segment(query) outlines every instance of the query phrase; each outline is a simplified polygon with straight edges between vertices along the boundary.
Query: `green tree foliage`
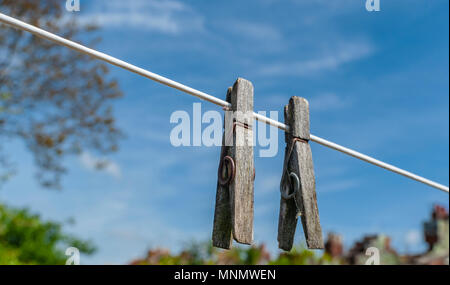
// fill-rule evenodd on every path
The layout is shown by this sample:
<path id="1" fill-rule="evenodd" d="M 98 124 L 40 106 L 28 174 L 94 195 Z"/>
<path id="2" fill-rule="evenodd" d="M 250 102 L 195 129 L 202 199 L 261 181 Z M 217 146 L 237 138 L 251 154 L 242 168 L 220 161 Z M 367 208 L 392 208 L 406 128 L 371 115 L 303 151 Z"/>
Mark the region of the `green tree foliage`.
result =
<path id="1" fill-rule="evenodd" d="M 302 246 L 298 246 L 294 248 L 289 252 L 282 253 L 275 259 L 269 262 L 269 264 L 274 265 L 300 265 L 317 264 L 321 264 L 325 263 L 327 257 L 326 255 L 321 258 L 317 257 L 314 251 L 308 250 Z"/>
<path id="2" fill-rule="evenodd" d="M 102 154 L 117 150 L 117 142 L 121 135 L 116 125 L 111 108 L 112 100 L 121 96 L 117 82 L 108 78 L 109 69 L 106 65 L 88 56 L 70 50 L 22 31 L 0 24 L 0 179 L 5 179 L 10 176 L 3 174 L 9 169 L 5 154 L 9 152 L 4 148 L 6 139 L 22 141 L 32 154 L 38 169 L 37 177 L 44 186 L 56 188 L 60 187 L 60 177 L 66 170 L 62 164 L 63 158 L 67 155 L 79 153 L 86 149 Z M 61 36 L 93 47 L 98 40 L 95 36 L 95 28 L 77 23 L 74 15 L 65 11 L 65 1 L 57 0 L 0 0 L 0 11 Z"/>
<path id="3" fill-rule="evenodd" d="M 58 264 L 62 265 L 66 263 L 65 249 L 68 247 L 77 247 L 81 253 L 90 254 L 94 253 L 95 249 L 91 243 L 76 238 L 63 232 L 61 224 L 48 221 L 42 221 L 39 215 L 32 214 L 26 209 L 13 209 L 0 204 L 0 264 Z"/>

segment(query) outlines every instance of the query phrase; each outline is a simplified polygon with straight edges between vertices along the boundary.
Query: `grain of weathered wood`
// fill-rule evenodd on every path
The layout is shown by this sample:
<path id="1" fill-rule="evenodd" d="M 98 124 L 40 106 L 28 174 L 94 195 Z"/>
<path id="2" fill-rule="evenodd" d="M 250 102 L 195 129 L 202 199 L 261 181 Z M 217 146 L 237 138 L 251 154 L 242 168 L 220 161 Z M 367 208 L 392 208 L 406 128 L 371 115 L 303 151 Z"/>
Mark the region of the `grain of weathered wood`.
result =
<path id="1" fill-rule="evenodd" d="M 299 174 L 300 182 L 300 195 L 295 196 L 297 204 L 300 208 L 302 223 L 308 248 L 316 249 L 320 249 L 324 248 L 316 195 L 314 169 L 311 149 L 309 143 L 296 142 L 290 162 L 290 166 L 292 170 Z M 291 135 L 302 139 L 309 140 L 310 136 L 309 105 L 306 99 L 293 96 L 290 101 L 289 106 L 290 117 L 293 124 L 293 131 Z"/>
<path id="2" fill-rule="evenodd" d="M 295 137 L 307 140 L 311 139 L 310 138 L 310 127 L 309 108 L 309 104 L 307 100 L 300 97 L 294 96 L 289 99 L 289 119 L 292 123 L 289 135 L 292 137 Z"/>
<path id="3" fill-rule="evenodd" d="M 319 216 L 315 186 L 315 182 L 313 166 L 311 149 L 309 144 L 298 142 L 297 141 L 293 151 L 293 158 L 290 163 L 292 169 L 298 169 L 301 187 L 300 188 L 301 194 L 294 196 L 300 208 L 302 223 L 308 248 L 315 249 L 320 249 L 324 248 L 322 233 Z"/>
<path id="4" fill-rule="evenodd" d="M 221 155 L 221 159 L 227 155 L 233 158 L 235 165 L 235 175 L 233 180 L 227 185 L 221 185 L 218 181 L 217 185 L 216 201 L 213 232 L 212 236 L 213 242 L 213 246 L 228 249 L 232 246 L 232 236 L 238 243 L 251 244 L 253 240 L 254 192 L 254 179 L 253 136 L 252 132 L 253 122 L 253 87 L 250 81 L 239 78 L 236 82 L 233 87 L 228 90 L 227 97 L 227 102 L 231 102 L 231 108 L 232 114 L 226 113 L 225 120 L 225 128 Z M 233 122 L 237 122 L 233 128 Z"/>
<path id="5" fill-rule="evenodd" d="M 253 179 L 254 163 L 252 137 L 253 139 L 252 130 L 253 120 L 252 116 L 253 112 L 253 86 L 251 82 L 241 78 L 239 78 L 234 85 L 231 94 L 232 111 L 236 114 L 235 118 L 236 122 L 248 125 L 246 129 L 242 125 L 236 124 L 231 153 L 236 165 L 236 172 L 234 180 L 230 184 L 231 215 L 232 217 L 232 231 L 234 239 L 240 243 L 247 244 L 251 244 L 253 240 L 254 193 L 254 183 Z"/>
<path id="6" fill-rule="evenodd" d="M 298 211 L 293 199 L 287 200 L 280 198 L 280 208 L 278 226 L 278 235 L 277 237 L 279 248 L 289 252 L 292 248 L 294 240 L 297 223 L 297 215 Z M 289 144 L 291 140 L 289 133 L 285 132 L 285 140 L 287 144 L 285 150 L 285 154 L 283 166 L 286 162 L 288 153 L 290 145 Z M 290 120 L 288 119 L 289 114 L 288 109 L 289 105 L 286 105 L 284 109 L 284 114 L 285 122 L 288 124 Z M 286 177 L 282 177 L 282 179 L 287 179 Z"/>
<path id="7" fill-rule="evenodd" d="M 230 249 L 232 244 L 232 227 L 230 195 L 229 194 L 228 185 L 222 186 L 218 180 L 217 184 L 216 199 L 215 208 L 213 229 L 212 238 L 212 243 L 214 247 L 226 249 Z M 221 155 L 219 161 L 219 165 L 225 155 L 230 155 L 230 147 L 225 145 L 225 131 L 224 131 L 222 140 Z M 227 92 L 226 101 L 231 103 L 231 92 L 232 88 L 230 87 Z M 225 128 L 225 121 L 224 126 Z"/>
<path id="8" fill-rule="evenodd" d="M 288 164 L 288 171 L 296 173 L 300 181 L 300 192 L 296 194 L 294 198 L 299 211 L 300 211 L 302 223 L 308 248 L 315 249 L 320 249 L 324 247 L 323 242 L 322 232 L 320 224 L 315 187 L 315 180 L 311 149 L 309 143 L 296 141 Z M 305 140 L 309 140 L 310 134 L 309 110 L 308 103 L 306 99 L 294 96 L 290 99 L 285 118 L 286 123 L 291 127 L 291 133 L 286 136 L 287 144 L 288 148 L 295 137 Z M 294 216 L 291 204 L 285 203 L 283 208 L 280 207 L 280 216 L 279 220 L 283 222 L 279 228 L 279 247 L 285 250 L 289 250 L 292 246 L 293 236 L 292 229 L 286 229 L 292 225 Z"/>

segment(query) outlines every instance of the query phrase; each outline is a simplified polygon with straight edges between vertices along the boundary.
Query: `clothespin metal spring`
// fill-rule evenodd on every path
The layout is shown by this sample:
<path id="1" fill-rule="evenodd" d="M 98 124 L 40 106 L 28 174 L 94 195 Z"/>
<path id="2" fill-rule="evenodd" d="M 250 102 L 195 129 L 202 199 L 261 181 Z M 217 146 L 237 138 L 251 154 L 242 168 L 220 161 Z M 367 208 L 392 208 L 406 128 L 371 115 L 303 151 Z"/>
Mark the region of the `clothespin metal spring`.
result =
<path id="1" fill-rule="evenodd" d="M 236 171 L 235 163 L 232 157 L 228 156 L 225 156 L 220 162 L 218 172 L 218 178 L 219 182 L 222 186 L 226 186 L 227 185 L 234 179 Z M 224 172 L 224 165 L 226 165 L 226 169 Z"/>
<path id="2" fill-rule="evenodd" d="M 293 150 L 296 142 L 308 143 L 308 141 L 300 138 L 293 138 L 290 146 L 288 154 L 283 167 L 283 171 L 282 178 L 280 184 L 280 192 L 283 199 L 288 200 L 294 198 L 296 194 L 300 191 L 300 180 L 298 176 L 293 172 L 288 173 L 288 164 Z M 288 181 L 294 183 L 287 183 L 286 178 L 287 176 L 292 181 Z M 297 204 L 296 200 L 294 199 L 296 203 L 297 210 L 300 211 L 300 207 Z M 286 186 L 291 186 L 291 189 L 290 189 Z"/>

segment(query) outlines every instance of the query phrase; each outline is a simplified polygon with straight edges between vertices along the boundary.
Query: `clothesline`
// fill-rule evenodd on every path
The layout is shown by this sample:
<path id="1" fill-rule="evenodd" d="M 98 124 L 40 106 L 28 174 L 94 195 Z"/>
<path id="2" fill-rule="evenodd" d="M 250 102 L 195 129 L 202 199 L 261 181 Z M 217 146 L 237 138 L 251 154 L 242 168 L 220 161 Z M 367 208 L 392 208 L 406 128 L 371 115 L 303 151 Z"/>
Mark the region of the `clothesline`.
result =
<path id="1" fill-rule="evenodd" d="M 216 97 L 185 85 L 142 68 L 136 66 L 111 56 L 66 39 L 24 22 L 0 13 L 0 22 L 31 33 L 37 36 L 51 41 L 55 43 L 85 54 L 104 61 L 142 76 L 183 92 L 194 96 L 225 108 L 229 108 L 231 104 Z M 397 167 L 356 151 L 311 134 L 310 140 L 319 144 L 377 166 L 435 188 L 448 193 L 449 187 Z M 253 112 L 254 119 L 278 128 L 289 133 L 289 126 L 283 123 L 264 116 L 260 114 Z"/>

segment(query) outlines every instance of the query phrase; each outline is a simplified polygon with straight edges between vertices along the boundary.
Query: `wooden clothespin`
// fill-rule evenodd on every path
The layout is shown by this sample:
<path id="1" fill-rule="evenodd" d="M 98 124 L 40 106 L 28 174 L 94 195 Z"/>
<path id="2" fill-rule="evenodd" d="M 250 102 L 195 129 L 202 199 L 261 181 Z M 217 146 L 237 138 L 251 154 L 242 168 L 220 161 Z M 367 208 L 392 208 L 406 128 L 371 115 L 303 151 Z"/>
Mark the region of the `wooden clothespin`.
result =
<path id="1" fill-rule="evenodd" d="M 254 178 L 253 135 L 252 131 L 253 119 L 253 87 L 252 83 L 242 78 L 238 78 L 233 87 L 228 89 L 226 101 L 231 103 L 231 109 L 225 113 L 225 128 L 222 142 L 222 146 L 219 166 L 213 232 L 212 236 L 213 246 L 226 249 L 230 249 L 232 244 L 232 236 L 238 243 L 251 244 L 253 240 L 254 190 Z"/>
<path id="2" fill-rule="evenodd" d="M 290 132 L 285 134 L 286 147 L 282 178 L 280 184 L 281 197 L 279 218 L 278 233 L 279 248 L 289 252 L 292 249 L 298 216 L 300 215 L 308 248 L 313 249 L 320 249 L 324 248 L 322 233 L 319 217 L 315 187 L 315 180 L 311 149 L 309 144 L 310 134 L 309 105 L 306 99 L 294 96 L 290 100 L 288 105 L 286 105 L 284 110 L 285 122 L 290 128 Z"/>

